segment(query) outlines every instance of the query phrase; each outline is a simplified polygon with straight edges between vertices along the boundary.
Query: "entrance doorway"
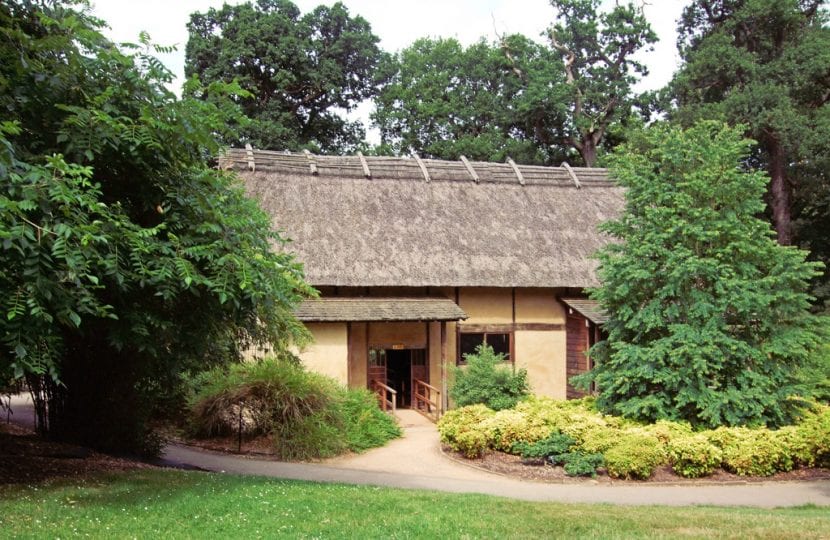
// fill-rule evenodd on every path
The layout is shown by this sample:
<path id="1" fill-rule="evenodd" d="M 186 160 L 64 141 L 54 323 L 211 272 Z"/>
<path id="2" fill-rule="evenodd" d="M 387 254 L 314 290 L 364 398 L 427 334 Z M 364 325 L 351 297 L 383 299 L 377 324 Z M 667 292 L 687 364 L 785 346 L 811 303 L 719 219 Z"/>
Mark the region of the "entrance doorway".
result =
<path id="1" fill-rule="evenodd" d="M 408 408 L 412 406 L 412 397 L 416 379 L 427 382 L 429 375 L 425 349 L 384 349 L 374 348 L 369 350 L 369 381 L 371 390 L 371 380 L 377 380 L 397 391 L 397 406 L 401 408 Z"/>

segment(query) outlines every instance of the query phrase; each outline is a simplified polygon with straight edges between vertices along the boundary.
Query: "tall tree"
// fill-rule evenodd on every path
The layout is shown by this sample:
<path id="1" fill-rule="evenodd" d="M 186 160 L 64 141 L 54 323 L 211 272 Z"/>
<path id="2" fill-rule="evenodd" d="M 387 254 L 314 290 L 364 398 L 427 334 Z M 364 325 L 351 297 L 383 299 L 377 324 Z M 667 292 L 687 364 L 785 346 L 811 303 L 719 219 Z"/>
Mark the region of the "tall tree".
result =
<path id="1" fill-rule="evenodd" d="M 551 47 L 559 53 L 564 63 L 565 80 L 570 94 L 568 100 L 570 111 L 568 121 L 562 125 L 560 136 L 561 142 L 577 150 L 586 166 L 594 166 L 599 146 L 614 123 L 625 119 L 633 102 L 632 87 L 638 76 L 647 75 L 647 68 L 632 56 L 642 50 L 648 50 L 657 39 L 641 9 L 631 3 L 625 4 L 616 3 L 609 11 L 601 10 L 601 0 L 550 0 L 557 13 L 556 23 L 548 30 Z"/>
<path id="2" fill-rule="evenodd" d="M 758 142 L 752 160 L 766 168 L 770 176 L 769 197 L 773 220 L 779 243 L 790 244 L 794 242 L 793 211 L 802 212 L 806 219 L 805 236 L 810 236 L 810 229 L 819 226 L 827 232 L 828 215 L 813 203 L 828 200 L 827 186 L 829 145 L 826 135 L 830 120 L 830 32 L 823 0 L 696 0 L 686 8 L 680 21 L 678 47 L 684 62 L 669 90 L 678 107 L 670 115 L 686 126 L 701 118 L 717 118 L 746 126 L 746 133 Z"/>
<path id="3" fill-rule="evenodd" d="M 602 285 L 592 293 L 609 313 L 607 340 L 591 350 L 598 366 L 583 379 L 595 381 L 600 392 L 597 404 L 603 410 L 642 420 L 670 419 L 685 420 L 700 426 L 751 424 L 782 425 L 797 412 L 798 370 L 821 341 L 820 319 L 808 313 L 807 281 L 816 274 L 820 264 L 805 262 L 807 252 L 777 243 L 769 223 L 760 218 L 767 176 L 761 172 L 746 172 L 739 166 L 748 158 L 751 141 L 742 139 L 740 131 L 717 122 L 706 122 L 685 130 L 660 124 L 618 148 L 611 160 L 612 173 L 626 190 L 626 207 L 620 218 L 605 225 L 604 230 L 619 241 L 601 250 L 599 273 Z"/>
<path id="4" fill-rule="evenodd" d="M 376 109 L 372 116 L 381 133 L 382 150 L 398 154 L 416 153 L 434 158 L 458 159 L 460 155 L 483 161 L 504 161 L 508 156 L 522 163 L 549 163 L 563 160 L 561 149 L 552 144 L 553 128 L 564 122 L 566 92 L 562 85 L 561 64 L 549 50 L 518 34 L 502 40 L 513 50 L 515 66 L 505 57 L 500 47 L 482 40 L 466 48 L 454 39 L 420 39 L 390 59 L 384 67 L 388 81 L 375 100 Z"/>
<path id="5" fill-rule="evenodd" d="M 362 101 L 376 95 L 375 71 L 382 55 L 368 22 L 359 16 L 352 17 L 344 4 L 336 3 L 330 7 L 322 5 L 302 16 L 298 8 L 289 0 L 258 0 L 254 5 L 250 2 L 192 14 L 188 25 L 189 37 L 186 49 L 185 72 L 187 76 L 197 75 L 204 83 L 237 80 L 251 95 L 238 101 L 244 112 L 253 121 L 241 131 L 240 136 L 226 141 L 231 144 L 250 143 L 256 147 L 278 150 L 307 148 L 326 153 L 352 151 L 364 141 L 365 133 L 362 124 L 345 120 L 337 110 L 349 111 Z"/>
<path id="6" fill-rule="evenodd" d="M 271 243 L 284 240 L 270 230 L 270 220 L 230 176 L 211 167 L 205 157 L 219 150 L 215 138 L 238 113 L 229 101 L 179 100 L 166 88 L 173 76 L 148 52 L 146 38 L 135 53 L 125 52 L 98 33 L 101 23 L 89 16 L 86 3 L 16 0 L 0 5 L 0 267 L 0 377 L 26 378 L 36 398 L 40 427 L 53 437 L 113 450 L 154 451 L 146 422 L 154 400 L 183 370 L 238 357 L 247 344 L 269 344 L 282 351 L 292 339 L 304 340 L 305 332 L 291 314 L 292 307 L 311 290 L 303 282 L 301 268 L 288 253 L 272 253 Z"/>

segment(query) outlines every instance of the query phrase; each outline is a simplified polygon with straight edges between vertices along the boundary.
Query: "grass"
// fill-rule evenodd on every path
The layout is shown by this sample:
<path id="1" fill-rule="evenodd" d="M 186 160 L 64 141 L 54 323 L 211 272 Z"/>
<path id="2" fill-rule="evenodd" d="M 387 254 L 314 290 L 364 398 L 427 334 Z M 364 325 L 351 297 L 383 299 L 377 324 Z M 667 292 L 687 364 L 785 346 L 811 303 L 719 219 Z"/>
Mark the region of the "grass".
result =
<path id="1" fill-rule="evenodd" d="M 772 510 L 764 509 L 701 507 L 635 507 L 522 502 L 493 497 L 302 482 L 190 472 L 147 470 L 88 478 L 79 482 L 0 487 L 0 538 L 60 538 L 84 536 L 96 538 L 379 538 L 535 538 L 568 537 L 623 538 L 627 537 L 830 538 L 830 509 L 811 506 Z"/>

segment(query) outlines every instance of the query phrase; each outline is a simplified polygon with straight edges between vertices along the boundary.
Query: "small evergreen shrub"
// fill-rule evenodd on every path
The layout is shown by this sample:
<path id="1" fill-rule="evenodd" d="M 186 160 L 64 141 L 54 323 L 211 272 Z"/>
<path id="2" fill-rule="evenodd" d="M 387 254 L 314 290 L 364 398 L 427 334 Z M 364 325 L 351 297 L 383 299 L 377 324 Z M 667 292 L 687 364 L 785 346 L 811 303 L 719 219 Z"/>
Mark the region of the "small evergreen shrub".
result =
<path id="1" fill-rule="evenodd" d="M 493 416 L 496 412 L 482 404 L 477 404 L 451 410 L 445 413 L 440 419 L 437 424 L 438 431 L 442 442 L 452 446 L 460 433 L 474 429 L 479 429 L 479 425 L 485 420 Z"/>
<path id="2" fill-rule="evenodd" d="M 795 439 L 797 446 L 793 453 L 797 461 L 806 466 L 830 467 L 830 406 L 816 406 L 795 428 Z"/>
<path id="3" fill-rule="evenodd" d="M 599 453 L 570 452 L 561 456 L 560 460 L 563 465 L 565 473 L 569 476 L 585 476 L 596 477 L 596 470 L 604 465 L 604 456 Z"/>
<path id="4" fill-rule="evenodd" d="M 651 477 L 656 467 L 665 463 L 666 459 L 663 446 L 657 438 L 652 435 L 641 433 L 622 434 L 618 442 L 604 453 L 606 468 L 610 477 L 629 479 L 647 479 Z"/>
<path id="5" fill-rule="evenodd" d="M 668 454 L 674 473 L 687 478 L 696 478 L 709 475 L 721 465 L 723 454 L 720 448 L 714 445 L 703 435 L 690 435 L 674 438 L 668 442 Z"/>
<path id="6" fill-rule="evenodd" d="M 514 444 L 511 450 L 512 454 L 519 454 L 524 459 L 535 459 L 554 458 L 568 453 L 570 449 L 576 442 L 568 436 L 557 431 L 552 433 L 546 438 L 538 441 L 534 443 L 518 442 Z"/>
<path id="7" fill-rule="evenodd" d="M 489 441 L 486 434 L 483 431 L 475 429 L 472 429 L 459 432 L 451 445 L 452 449 L 461 453 L 467 458 L 472 459 L 480 458 L 489 447 Z"/>
<path id="8" fill-rule="evenodd" d="M 456 405 L 461 407 L 476 404 L 483 404 L 496 411 L 512 408 L 522 399 L 528 396 L 529 390 L 526 370 L 522 369 L 514 372 L 511 368 L 504 365 L 505 358 L 503 354 L 496 354 L 490 345 L 482 344 L 477 347 L 475 354 L 469 354 L 464 357 L 467 363 L 466 368 L 453 367 L 454 382 L 449 391 L 449 395 L 454 401 Z"/>

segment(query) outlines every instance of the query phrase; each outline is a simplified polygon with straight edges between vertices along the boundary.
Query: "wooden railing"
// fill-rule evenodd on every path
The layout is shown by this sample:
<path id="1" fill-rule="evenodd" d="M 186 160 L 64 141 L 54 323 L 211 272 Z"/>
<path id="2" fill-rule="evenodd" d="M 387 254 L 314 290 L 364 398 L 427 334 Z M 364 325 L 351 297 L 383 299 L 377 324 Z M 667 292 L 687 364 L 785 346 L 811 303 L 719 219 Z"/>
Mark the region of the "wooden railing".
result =
<path id="1" fill-rule="evenodd" d="M 394 414 L 397 407 L 397 391 L 378 380 L 372 379 L 371 384 L 373 390 L 377 396 L 380 406 L 383 411 L 390 411 Z"/>
<path id="2" fill-rule="evenodd" d="M 441 392 L 436 388 L 421 380 L 415 379 L 414 383 L 413 402 L 413 408 L 426 415 L 436 421 L 441 417 Z"/>

